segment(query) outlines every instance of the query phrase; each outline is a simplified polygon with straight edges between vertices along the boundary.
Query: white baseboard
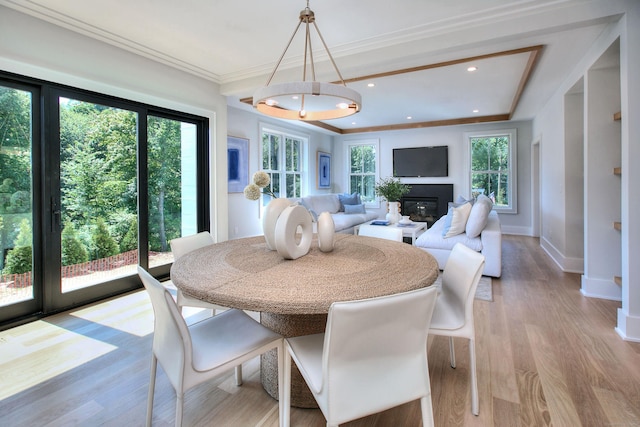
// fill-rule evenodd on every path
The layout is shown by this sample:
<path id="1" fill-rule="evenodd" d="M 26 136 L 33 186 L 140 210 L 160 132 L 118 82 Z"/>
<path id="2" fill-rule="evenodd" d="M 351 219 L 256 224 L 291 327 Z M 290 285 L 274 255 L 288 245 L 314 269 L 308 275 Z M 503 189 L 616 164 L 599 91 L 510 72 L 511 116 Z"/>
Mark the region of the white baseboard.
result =
<path id="1" fill-rule="evenodd" d="M 618 334 L 625 340 L 635 342 L 640 342 L 640 317 L 636 316 L 631 316 L 621 308 L 618 311 L 618 317 L 617 326 L 615 329 Z"/>
<path id="2" fill-rule="evenodd" d="M 573 273 L 583 274 L 584 270 L 584 258 L 579 258 L 565 257 L 556 247 L 543 237 L 540 237 L 540 244 L 542 248 L 552 259 L 562 271 Z"/>
<path id="3" fill-rule="evenodd" d="M 581 278 L 581 293 L 586 296 L 596 298 L 619 301 L 622 300 L 621 288 L 613 280 L 589 278 L 583 275 Z"/>
<path id="4" fill-rule="evenodd" d="M 533 236 L 532 228 L 530 227 L 514 226 L 509 226 L 501 225 L 501 230 L 502 234 L 516 235 L 527 236 Z"/>

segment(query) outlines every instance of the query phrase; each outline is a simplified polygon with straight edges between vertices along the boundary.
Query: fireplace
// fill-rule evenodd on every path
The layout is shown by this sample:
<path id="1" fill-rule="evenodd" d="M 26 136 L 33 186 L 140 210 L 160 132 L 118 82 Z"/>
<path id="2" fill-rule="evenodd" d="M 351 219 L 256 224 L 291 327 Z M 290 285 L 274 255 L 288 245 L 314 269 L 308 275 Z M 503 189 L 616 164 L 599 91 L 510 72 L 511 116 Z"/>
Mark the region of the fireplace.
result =
<path id="1" fill-rule="evenodd" d="M 429 228 L 434 222 L 447 213 L 448 203 L 453 201 L 453 184 L 411 184 L 411 190 L 400 200 L 401 212 L 402 215 L 408 215 L 412 221 L 419 222 L 426 222 Z"/>

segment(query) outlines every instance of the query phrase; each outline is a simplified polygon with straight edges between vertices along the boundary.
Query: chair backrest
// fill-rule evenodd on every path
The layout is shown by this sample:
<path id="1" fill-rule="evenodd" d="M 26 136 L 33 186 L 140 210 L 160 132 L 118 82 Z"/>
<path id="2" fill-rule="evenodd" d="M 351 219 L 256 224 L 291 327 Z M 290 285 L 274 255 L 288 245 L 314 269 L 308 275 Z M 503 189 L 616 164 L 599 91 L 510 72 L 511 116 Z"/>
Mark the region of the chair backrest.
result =
<path id="1" fill-rule="evenodd" d="M 396 227 L 382 226 L 376 225 L 364 224 L 360 226 L 358 233 L 359 235 L 364 236 L 375 237 L 390 240 L 402 242 L 403 240 L 403 234 L 402 229 Z"/>
<path id="2" fill-rule="evenodd" d="M 473 321 L 473 303 L 478 284 L 484 267 L 485 259 L 481 253 L 475 251 L 460 243 L 457 243 L 452 250 L 446 263 L 443 271 L 442 280 L 442 286 L 440 298 L 445 299 L 449 318 L 451 322 L 450 326 L 461 327 L 468 321 Z"/>
<path id="3" fill-rule="evenodd" d="M 212 235 L 207 230 L 196 234 L 182 237 L 171 240 L 170 245 L 175 260 L 176 260 L 186 254 L 200 248 L 214 244 L 215 242 Z"/>
<path id="4" fill-rule="evenodd" d="M 364 300 L 333 303 L 329 311 L 324 341 L 322 365 L 322 388 L 327 387 L 329 418 L 336 424 L 388 409 L 430 394 L 430 389 L 426 347 L 429 327 L 437 293 L 435 286 L 408 292 Z"/>
<path id="5" fill-rule="evenodd" d="M 153 351 L 175 389 L 182 389 L 181 384 L 185 363 L 191 363 L 192 355 L 192 348 L 191 337 L 185 321 L 181 315 L 170 293 L 161 283 L 138 265 L 138 273 L 146 290 L 149 294 L 154 312 L 154 324 Z"/>

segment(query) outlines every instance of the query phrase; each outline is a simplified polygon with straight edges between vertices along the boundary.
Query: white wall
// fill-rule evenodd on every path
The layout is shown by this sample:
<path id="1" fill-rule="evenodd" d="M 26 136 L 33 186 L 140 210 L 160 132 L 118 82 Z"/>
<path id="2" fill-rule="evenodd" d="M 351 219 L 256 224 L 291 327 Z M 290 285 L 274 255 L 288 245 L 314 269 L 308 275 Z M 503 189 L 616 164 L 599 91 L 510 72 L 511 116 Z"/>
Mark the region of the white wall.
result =
<path id="1" fill-rule="evenodd" d="M 317 151 L 332 153 L 332 139 L 330 135 L 292 125 L 284 121 L 273 119 L 263 115 L 236 108 L 229 107 L 227 117 L 227 127 L 229 135 L 250 139 L 249 181 L 253 173 L 261 168 L 260 155 L 260 146 L 261 142 L 260 131 L 261 123 L 291 134 L 305 136 L 310 142 L 304 155 L 303 164 L 303 194 L 310 194 L 326 192 L 330 192 L 334 190 L 317 190 L 316 185 L 316 161 Z M 252 236 L 262 234 L 260 202 L 247 200 L 242 193 L 228 193 L 228 235 L 230 239 Z M 334 182 L 336 168 L 335 158 L 333 162 L 332 169 Z"/>
<path id="2" fill-rule="evenodd" d="M 620 254 L 622 282 L 621 294 L 622 306 L 618 311 L 617 332 L 626 339 L 640 342 L 640 262 L 640 220 L 640 193 L 637 187 L 640 182 L 640 169 L 637 164 L 640 157 L 640 121 L 633 118 L 640 117 L 640 75 L 636 72 L 640 67 L 640 2 L 630 0 L 625 2 L 627 12 L 619 22 L 609 25 L 596 41 L 586 56 L 576 66 L 549 101 L 537 115 L 533 123 L 533 134 L 542 141 L 541 154 L 542 231 L 541 244 L 561 267 L 565 267 L 567 247 L 572 247 L 576 242 L 566 243 L 562 238 L 571 239 L 571 235 L 562 233 L 571 214 L 563 202 L 562 191 L 580 191 L 584 185 L 586 210 L 585 221 L 589 222 L 589 217 L 598 215 L 588 200 L 589 195 L 597 200 L 597 192 L 612 192 L 608 187 L 600 187 L 597 181 L 587 181 L 583 184 L 573 184 L 575 188 L 558 188 L 564 180 L 566 159 L 561 157 L 564 150 L 564 123 L 563 118 L 565 94 L 578 82 L 586 76 L 589 70 L 610 46 L 620 38 L 620 101 L 622 116 L 620 127 L 620 161 L 622 168 L 620 188 L 620 212 L 622 227 L 620 248 L 616 250 L 611 263 L 618 263 L 615 254 Z M 609 258 L 609 254 L 601 251 L 602 241 L 586 239 L 584 249 L 585 257 L 594 256 Z M 585 115 L 585 130 L 590 130 L 589 115 Z M 598 167 L 598 161 L 590 162 L 586 159 L 587 167 Z M 605 160 L 607 169 L 611 166 L 610 160 Z M 612 99 L 602 99 L 606 104 Z"/>
<path id="3" fill-rule="evenodd" d="M 210 119 L 211 165 L 215 164 L 217 159 L 226 157 L 226 99 L 220 95 L 218 85 L 134 54 L 37 19 L 0 5 L 0 69 L 5 71 L 136 101 L 206 117 Z M 218 240 L 227 239 L 226 170 L 213 169 L 211 176 L 212 202 L 211 223 L 217 226 L 212 232 Z"/>
<path id="4" fill-rule="evenodd" d="M 510 234 L 532 235 L 531 193 L 531 160 L 532 122 L 504 122 L 427 128 L 385 132 L 342 135 L 334 137 L 334 163 L 338 171 L 343 171 L 336 178 L 339 191 L 347 191 L 347 182 L 348 160 L 346 156 L 345 147 L 349 142 L 370 139 L 378 139 L 380 146 L 380 178 L 393 176 L 392 150 L 396 148 L 445 145 L 449 147 L 449 176 L 441 178 L 402 178 L 401 181 L 408 184 L 454 184 L 454 200 L 459 194 L 468 197 L 468 178 L 465 174 L 465 164 L 467 160 L 464 132 L 510 129 L 517 128 L 517 162 L 518 174 L 517 179 L 518 199 L 517 214 L 500 214 L 503 232 Z M 384 216 L 384 207 L 379 208 L 379 216 Z"/>

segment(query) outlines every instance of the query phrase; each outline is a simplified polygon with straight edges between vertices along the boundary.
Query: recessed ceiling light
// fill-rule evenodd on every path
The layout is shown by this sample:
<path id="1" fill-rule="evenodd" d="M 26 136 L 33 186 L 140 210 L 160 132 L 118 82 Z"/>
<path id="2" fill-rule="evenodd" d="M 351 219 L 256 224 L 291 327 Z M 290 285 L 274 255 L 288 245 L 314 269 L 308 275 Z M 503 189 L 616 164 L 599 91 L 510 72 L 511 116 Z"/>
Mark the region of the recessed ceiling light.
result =
<path id="1" fill-rule="evenodd" d="M 412 116 L 407 116 L 407 120 L 411 120 L 412 118 Z"/>
<path id="2" fill-rule="evenodd" d="M 478 68 L 475 66 L 471 66 L 467 68 L 467 71 L 472 72 L 477 71 Z"/>
<path id="3" fill-rule="evenodd" d="M 350 124 L 355 125 L 356 125 L 356 122 L 355 121 Z"/>
<path id="4" fill-rule="evenodd" d="M 478 109 L 474 109 L 473 112 L 474 113 L 479 113 L 479 110 Z"/>
<path id="5" fill-rule="evenodd" d="M 375 85 L 375 83 L 368 83 L 368 85 L 366 86 L 370 87 L 374 87 Z"/>
<path id="6" fill-rule="evenodd" d="M 297 95 L 294 95 L 293 94 L 292 99 L 296 100 L 299 99 L 299 96 Z"/>

